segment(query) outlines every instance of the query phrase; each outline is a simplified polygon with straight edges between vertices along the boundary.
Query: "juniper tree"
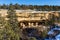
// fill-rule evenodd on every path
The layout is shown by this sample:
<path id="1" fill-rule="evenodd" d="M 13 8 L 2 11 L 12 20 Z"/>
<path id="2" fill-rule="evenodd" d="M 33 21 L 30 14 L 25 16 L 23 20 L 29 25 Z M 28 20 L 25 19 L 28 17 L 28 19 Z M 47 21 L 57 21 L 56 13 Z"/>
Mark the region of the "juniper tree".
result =
<path id="1" fill-rule="evenodd" d="M 20 29 L 18 25 L 17 16 L 14 9 L 12 8 L 10 8 L 7 13 L 8 13 L 8 16 L 7 16 L 9 20 L 8 19 L 9 27 L 11 27 L 15 35 L 15 38 L 13 39 L 18 39 L 19 40 L 20 36 Z"/>

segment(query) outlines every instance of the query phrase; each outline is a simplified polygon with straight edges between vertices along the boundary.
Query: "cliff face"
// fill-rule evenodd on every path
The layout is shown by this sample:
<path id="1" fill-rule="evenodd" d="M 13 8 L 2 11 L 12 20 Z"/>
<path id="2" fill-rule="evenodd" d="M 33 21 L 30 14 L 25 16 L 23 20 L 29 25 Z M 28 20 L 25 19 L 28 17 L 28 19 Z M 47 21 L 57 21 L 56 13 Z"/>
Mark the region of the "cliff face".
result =
<path id="1" fill-rule="evenodd" d="M 50 14 L 54 14 L 55 16 L 59 17 L 59 15 L 60 11 L 41 11 L 29 10 L 16 10 L 16 14 L 18 17 L 18 19 L 17 17 L 18 21 L 27 20 L 45 20 L 51 18 L 49 16 Z M 6 16 L 8 15 L 7 12 L 9 10 L 4 9 L 0 9 L 0 14 L 7 19 Z"/>
<path id="2" fill-rule="evenodd" d="M 55 19 L 55 22 L 60 22 L 57 20 L 60 20 L 60 11 L 41 11 L 29 10 L 14 10 L 16 11 L 17 19 L 19 22 L 20 27 L 24 27 L 22 28 L 29 27 L 38 27 L 36 26 L 41 27 L 39 25 L 43 24 L 44 25 L 46 23 L 48 24 L 50 20 L 54 21 Z M 8 13 L 7 15 L 8 10 L 4 9 L 0 9 L 0 12 L 1 16 L 5 18 L 5 20 L 9 20 L 7 17 Z M 49 20 L 48 23 L 47 22 L 47 20 Z"/>

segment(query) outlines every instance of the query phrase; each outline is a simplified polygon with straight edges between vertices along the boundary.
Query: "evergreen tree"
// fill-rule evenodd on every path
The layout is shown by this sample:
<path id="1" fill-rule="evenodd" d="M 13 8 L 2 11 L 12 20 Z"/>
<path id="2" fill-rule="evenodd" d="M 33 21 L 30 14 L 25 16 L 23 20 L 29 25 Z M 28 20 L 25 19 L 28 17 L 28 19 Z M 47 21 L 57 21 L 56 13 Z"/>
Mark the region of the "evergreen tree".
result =
<path id="1" fill-rule="evenodd" d="M 14 5 L 15 9 L 21 9 L 20 5 L 17 3 Z"/>
<path id="2" fill-rule="evenodd" d="M 5 21 L 4 17 L 1 16 L 1 13 L 0 15 L 0 28 L 3 28 L 5 23 Z"/>
<path id="3" fill-rule="evenodd" d="M 1 7 L 3 9 L 8 9 L 8 5 L 3 4 Z"/>
<path id="4" fill-rule="evenodd" d="M 1 13 L 0 16 L 0 40 L 4 39 L 3 38 L 3 33 L 2 35 L 5 25 L 4 27 L 5 20 L 4 22 L 4 17 L 1 16 Z"/>
<path id="5" fill-rule="evenodd" d="M 11 10 L 15 9 L 14 5 L 11 3 L 8 8 L 10 10 Z"/>
<path id="6" fill-rule="evenodd" d="M 20 37 L 20 28 L 18 27 L 18 23 L 16 14 L 13 8 L 12 8 L 8 10 L 8 16 L 7 16 L 9 20 L 8 21 L 10 27 L 12 27 L 12 29 L 15 34 L 15 38 L 13 39 L 17 38 L 18 40 Z"/>

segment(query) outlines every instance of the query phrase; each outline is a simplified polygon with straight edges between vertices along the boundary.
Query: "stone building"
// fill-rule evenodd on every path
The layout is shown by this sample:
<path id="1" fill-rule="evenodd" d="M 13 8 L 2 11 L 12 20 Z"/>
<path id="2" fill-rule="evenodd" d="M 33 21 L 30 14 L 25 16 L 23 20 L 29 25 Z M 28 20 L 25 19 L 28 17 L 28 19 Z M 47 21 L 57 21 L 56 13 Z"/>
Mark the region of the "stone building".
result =
<path id="1" fill-rule="evenodd" d="M 18 15 L 17 21 L 18 20 L 20 22 L 20 26 L 23 26 L 23 28 L 28 27 L 40 27 L 43 23 L 44 25 L 46 20 L 50 20 L 52 17 L 53 16 L 59 17 L 59 13 L 60 11 L 40 11 L 28 10 L 16 10 L 16 15 Z M 55 20 L 58 20 L 56 17 Z"/>
<path id="2" fill-rule="evenodd" d="M 53 14 L 54 15 L 57 17 L 59 17 L 60 11 L 41 11 L 29 10 L 16 10 L 17 19 L 19 22 L 20 26 L 24 28 L 27 27 L 36 27 L 42 24 L 43 23 L 45 23 L 41 21 L 50 20 L 48 19 L 52 18 Z M 3 18 L 4 16 L 6 21 L 7 20 L 9 19 L 5 16 L 9 15 L 7 13 L 8 10 L 4 9 L 0 9 L 0 14 L 1 14 Z M 57 18 L 57 20 L 58 20 L 58 19 Z"/>

